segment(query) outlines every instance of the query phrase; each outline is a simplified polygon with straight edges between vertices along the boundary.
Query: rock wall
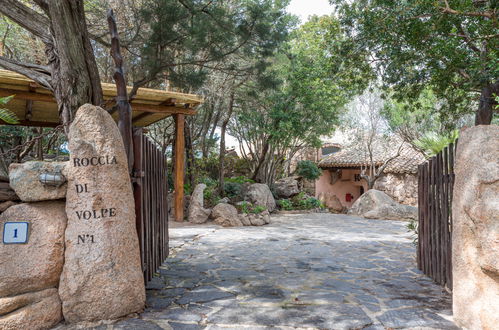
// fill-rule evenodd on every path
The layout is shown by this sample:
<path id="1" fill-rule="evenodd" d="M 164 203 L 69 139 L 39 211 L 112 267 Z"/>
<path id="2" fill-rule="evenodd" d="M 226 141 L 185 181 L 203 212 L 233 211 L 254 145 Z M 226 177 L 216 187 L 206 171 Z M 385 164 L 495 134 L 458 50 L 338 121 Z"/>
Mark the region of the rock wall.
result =
<path id="1" fill-rule="evenodd" d="M 387 173 L 375 182 L 374 189 L 379 190 L 384 192 L 392 198 L 399 203 L 412 206 L 417 206 L 418 202 L 418 178 L 416 174 L 401 174 Z"/>
<path id="2" fill-rule="evenodd" d="M 491 125 L 489 126 L 477 126 L 461 131 L 457 149 L 455 172 L 455 179 L 452 210 L 453 218 L 452 246 L 453 274 L 453 307 L 454 321 L 461 327 L 468 329 L 497 329 L 499 322 L 499 126 Z"/>
<path id="3" fill-rule="evenodd" d="M 64 232 L 67 221 L 64 202 L 56 201 L 33 203 L 24 203 L 12 206 L 0 215 L 0 227 L 3 240 L 0 249 L 0 329 L 48 329 L 62 320 L 61 303 L 56 288 L 58 284 L 64 261 Z M 5 230 L 6 223 L 13 224 L 27 222 L 26 244 L 4 244 L 3 241 L 9 241 L 7 235 L 16 236 L 21 236 L 20 228 L 17 232 Z"/>
<path id="4" fill-rule="evenodd" d="M 0 186 L 0 235 L 4 235 L 0 243 L 0 329 L 48 329 L 60 322 L 64 317 L 67 323 L 116 319 L 143 310 L 145 302 L 145 293 L 135 221 L 134 202 L 126 157 L 121 136 L 113 119 L 104 109 L 90 105 L 84 105 L 78 111 L 70 130 L 69 138 L 70 162 L 28 162 L 21 164 L 11 164 L 9 171 L 10 184 L 2 182 Z M 19 204 L 11 200 L 19 200 L 25 202 Z"/>

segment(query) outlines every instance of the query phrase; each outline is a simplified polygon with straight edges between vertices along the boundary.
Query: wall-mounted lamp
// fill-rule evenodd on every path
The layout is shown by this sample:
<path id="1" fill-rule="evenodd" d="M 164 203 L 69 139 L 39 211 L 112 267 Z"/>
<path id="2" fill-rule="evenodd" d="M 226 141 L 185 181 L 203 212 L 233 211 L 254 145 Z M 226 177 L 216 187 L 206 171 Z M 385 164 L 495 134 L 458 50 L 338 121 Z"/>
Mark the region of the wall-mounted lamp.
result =
<path id="1" fill-rule="evenodd" d="M 59 172 L 55 172 L 51 173 L 44 173 L 40 174 L 39 179 L 39 181 L 43 184 L 48 186 L 59 187 L 65 183 L 67 181 L 63 174 Z"/>

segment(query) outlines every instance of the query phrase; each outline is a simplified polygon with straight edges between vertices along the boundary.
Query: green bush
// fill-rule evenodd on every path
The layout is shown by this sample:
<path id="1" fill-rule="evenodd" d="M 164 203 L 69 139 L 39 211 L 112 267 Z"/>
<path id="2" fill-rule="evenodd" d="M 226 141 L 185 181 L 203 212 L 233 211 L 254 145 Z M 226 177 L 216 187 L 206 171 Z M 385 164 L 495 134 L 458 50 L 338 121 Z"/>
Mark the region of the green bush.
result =
<path id="1" fill-rule="evenodd" d="M 413 238 L 413 244 L 416 245 L 418 244 L 418 230 L 419 222 L 416 220 L 411 220 L 407 225 L 408 232 L 409 232 L 413 235 L 411 235 Z"/>
<path id="2" fill-rule="evenodd" d="M 266 208 L 262 206 L 256 205 L 252 207 L 251 213 L 257 214 L 261 213 L 266 210 Z"/>
<path id="3" fill-rule="evenodd" d="M 307 160 L 302 161 L 298 162 L 297 167 L 296 173 L 302 177 L 309 180 L 315 180 L 319 178 L 322 172 L 314 162 Z"/>
<path id="4" fill-rule="evenodd" d="M 204 177 L 199 180 L 200 183 L 204 183 L 207 187 L 213 187 L 217 186 L 218 182 L 218 181 L 213 179 L 209 177 Z"/>
<path id="5" fill-rule="evenodd" d="M 238 196 L 241 192 L 242 188 L 242 184 L 233 182 L 228 182 L 224 183 L 224 192 L 227 197 L 232 198 Z"/>
<path id="6" fill-rule="evenodd" d="M 296 195 L 289 200 L 284 199 L 278 201 L 278 205 L 284 210 L 294 210 L 292 209 L 301 210 L 308 210 L 318 208 L 324 208 L 323 204 L 316 198 L 307 196 L 304 192 L 300 192 L 300 193 Z"/>
<path id="7" fill-rule="evenodd" d="M 293 205 L 291 201 L 287 199 L 282 199 L 277 201 L 278 206 L 283 210 L 292 210 L 294 209 Z"/>
<path id="8" fill-rule="evenodd" d="M 321 206 L 321 202 L 317 199 L 313 197 L 311 197 L 304 200 L 301 200 L 297 206 L 297 208 L 302 209 L 308 210 L 311 209 L 320 208 Z"/>
<path id="9" fill-rule="evenodd" d="M 266 208 L 262 206 L 256 205 L 252 205 L 252 204 L 248 202 L 244 202 L 237 206 L 239 212 L 247 214 L 251 213 L 256 214 L 262 213 L 262 212 L 266 210 Z"/>
<path id="10" fill-rule="evenodd" d="M 236 177 L 226 178 L 225 181 L 226 182 L 242 184 L 247 183 L 255 183 L 253 180 L 248 178 L 244 176 L 240 176 Z"/>

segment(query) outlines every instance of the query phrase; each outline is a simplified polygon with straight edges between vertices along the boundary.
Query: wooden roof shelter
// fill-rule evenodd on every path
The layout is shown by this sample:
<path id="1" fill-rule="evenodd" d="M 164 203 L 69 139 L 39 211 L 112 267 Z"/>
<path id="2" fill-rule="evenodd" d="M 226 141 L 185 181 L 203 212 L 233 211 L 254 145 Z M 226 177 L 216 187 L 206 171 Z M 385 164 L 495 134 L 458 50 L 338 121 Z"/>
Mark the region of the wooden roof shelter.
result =
<path id="1" fill-rule="evenodd" d="M 145 88 L 139 88 L 136 96 L 131 103 L 132 113 L 132 124 L 136 127 L 145 127 L 169 116 L 173 116 L 175 121 L 175 142 L 174 175 L 175 179 L 174 186 L 174 216 L 176 221 L 183 221 L 184 171 L 185 147 L 184 135 L 185 115 L 196 115 L 195 107 L 203 103 L 202 97 L 196 95 Z M 58 109 L 56 101 L 51 91 L 39 85 L 31 79 L 17 73 L 6 70 L 0 70 L 0 97 L 15 95 L 13 99 L 4 107 L 14 112 L 19 119 L 22 126 L 55 127 L 60 124 Z M 114 104 L 117 94 L 116 85 L 108 83 L 101 83 L 106 107 L 108 111 Z M 112 113 L 113 119 L 118 120 L 118 111 Z M 0 124 L 4 123 L 0 119 Z M 133 88 L 129 87 L 129 91 Z"/>
<path id="2" fill-rule="evenodd" d="M 25 76 L 6 70 L 0 70 L 0 97 L 15 95 L 14 99 L 9 102 L 5 107 L 15 113 L 20 120 L 22 125 L 28 126 L 53 127 L 59 125 L 59 116 L 56 102 L 51 92 Z M 195 107 L 202 103 L 203 99 L 197 95 L 144 88 L 140 88 L 135 98 L 131 103 L 132 109 L 132 121 L 134 126 L 144 127 L 174 114 L 192 115 L 196 114 Z M 114 105 L 113 100 L 116 96 L 116 88 L 114 84 L 102 83 L 103 94 L 110 107 Z M 113 116 L 117 121 L 118 115 L 116 111 Z"/>

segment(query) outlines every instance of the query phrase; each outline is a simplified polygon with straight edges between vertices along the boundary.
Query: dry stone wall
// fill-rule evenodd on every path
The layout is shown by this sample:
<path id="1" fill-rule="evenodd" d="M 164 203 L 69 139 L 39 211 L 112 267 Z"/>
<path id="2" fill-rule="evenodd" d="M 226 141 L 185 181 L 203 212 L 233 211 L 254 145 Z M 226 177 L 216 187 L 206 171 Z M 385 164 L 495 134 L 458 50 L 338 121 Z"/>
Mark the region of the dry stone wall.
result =
<path id="1" fill-rule="evenodd" d="M 62 319 L 61 302 L 57 293 L 57 288 L 64 261 L 64 232 L 67 221 L 64 202 L 56 201 L 33 203 L 24 203 L 12 206 L 0 215 L 0 225 L 2 229 L 3 239 L 0 249 L 0 329 L 46 329 L 56 324 Z M 9 231 L 4 227 L 9 224 L 26 223 L 26 244 L 7 244 L 3 242 L 16 241 L 16 237 L 22 236 L 19 228 Z"/>
<path id="2" fill-rule="evenodd" d="M 416 174 L 401 174 L 387 173 L 380 178 L 375 182 L 374 189 L 379 190 L 384 192 L 392 198 L 399 203 L 412 206 L 417 206 L 418 202 L 418 179 Z"/>

